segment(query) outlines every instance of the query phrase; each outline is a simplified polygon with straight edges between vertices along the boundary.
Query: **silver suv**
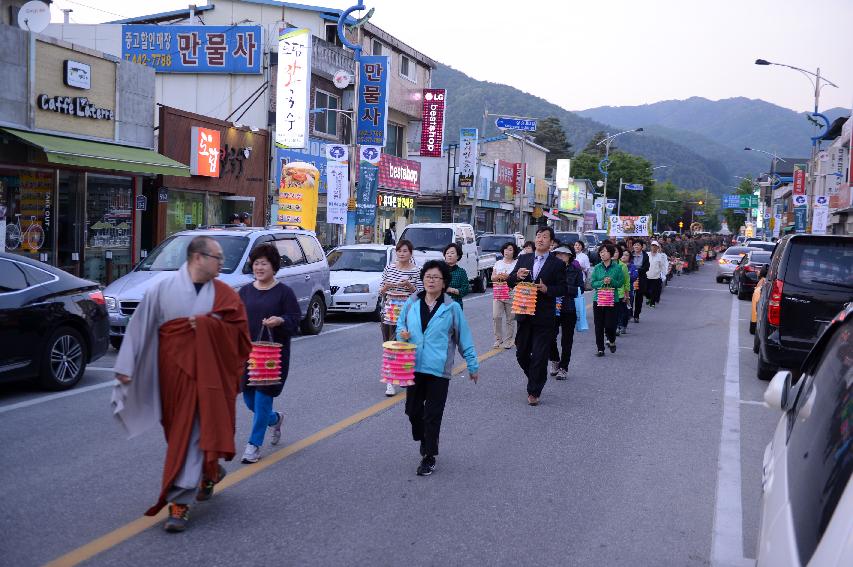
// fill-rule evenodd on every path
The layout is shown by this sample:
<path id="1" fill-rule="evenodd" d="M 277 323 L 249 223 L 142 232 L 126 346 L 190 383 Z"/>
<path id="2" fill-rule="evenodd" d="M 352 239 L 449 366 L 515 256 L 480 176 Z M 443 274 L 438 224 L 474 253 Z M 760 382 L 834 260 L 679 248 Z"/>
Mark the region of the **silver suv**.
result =
<path id="1" fill-rule="evenodd" d="M 236 290 L 254 280 L 248 260 L 250 252 L 256 245 L 273 242 L 281 256 L 281 268 L 275 277 L 293 289 L 303 315 L 302 332 L 308 334 L 319 334 L 323 325 L 327 308 L 331 300 L 328 264 L 324 253 L 314 233 L 306 230 L 274 227 L 268 228 L 230 227 L 221 229 L 200 229 L 184 231 L 174 234 L 157 247 L 129 273 L 112 283 L 104 290 L 110 321 L 110 340 L 115 349 L 119 347 L 129 320 L 148 288 L 179 268 L 184 263 L 189 242 L 196 236 L 208 236 L 216 240 L 224 250 L 225 260 L 219 278 Z"/>

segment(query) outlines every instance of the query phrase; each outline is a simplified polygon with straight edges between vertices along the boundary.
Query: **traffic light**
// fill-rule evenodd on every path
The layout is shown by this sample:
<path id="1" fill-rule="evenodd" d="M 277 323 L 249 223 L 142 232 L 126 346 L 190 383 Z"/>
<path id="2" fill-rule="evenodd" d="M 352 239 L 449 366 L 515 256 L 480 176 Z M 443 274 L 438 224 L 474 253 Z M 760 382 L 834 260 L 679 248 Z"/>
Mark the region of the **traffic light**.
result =
<path id="1" fill-rule="evenodd" d="M 680 229 L 683 228 L 683 224 L 684 225 L 683 221 L 679 221 L 678 224 L 678 225 Z"/>
<path id="2" fill-rule="evenodd" d="M 698 205 L 702 206 L 703 204 L 704 206 L 704 202 L 703 200 L 699 200 L 698 203 Z"/>

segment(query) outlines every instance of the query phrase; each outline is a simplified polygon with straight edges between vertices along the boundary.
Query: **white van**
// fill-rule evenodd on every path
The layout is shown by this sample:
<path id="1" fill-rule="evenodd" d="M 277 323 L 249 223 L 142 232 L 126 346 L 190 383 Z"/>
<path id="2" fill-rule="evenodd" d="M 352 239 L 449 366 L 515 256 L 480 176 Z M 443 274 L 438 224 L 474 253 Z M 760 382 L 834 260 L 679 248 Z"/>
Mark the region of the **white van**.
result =
<path id="1" fill-rule="evenodd" d="M 414 259 L 420 267 L 430 259 L 443 260 L 443 250 L 449 243 L 456 242 L 461 246 L 463 252 L 462 257 L 459 261 L 459 266 L 465 270 L 474 291 L 483 292 L 488 281 L 485 270 L 480 270 L 478 262 L 479 256 L 473 228 L 470 224 L 458 223 L 414 223 L 406 226 L 400 236 L 400 240 L 406 239 L 412 242 L 414 249 Z"/>

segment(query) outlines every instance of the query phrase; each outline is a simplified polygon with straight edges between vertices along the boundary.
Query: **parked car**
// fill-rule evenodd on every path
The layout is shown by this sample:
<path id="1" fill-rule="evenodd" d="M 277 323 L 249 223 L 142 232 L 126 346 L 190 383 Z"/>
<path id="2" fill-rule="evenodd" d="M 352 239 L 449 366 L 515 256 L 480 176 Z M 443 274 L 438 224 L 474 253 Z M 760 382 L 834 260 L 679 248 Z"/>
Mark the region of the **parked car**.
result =
<path id="1" fill-rule="evenodd" d="M 757 317 L 757 307 L 760 296 L 761 289 L 765 282 L 769 265 L 764 265 L 759 272 L 759 278 L 752 292 L 751 305 L 751 317 L 749 327 L 749 331 L 751 335 L 756 335 Z M 754 345 L 754 352 L 758 353 L 758 343 L 756 338 Z"/>
<path id="2" fill-rule="evenodd" d="M 746 242 L 745 246 L 771 252 L 775 249 L 776 243 L 762 240 L 751 239 Z"/>
<path id="3" fill-rule="evenodd" d="M 79 278 L 49 265 L 17 255 L 0 252 L 0 382 L 28 378 L 35 378 L 41 386 L 53 390 L 65 390 L 73 387 L 82 378 L 87 364 L 100 358 L 109 349 L 109 320 L 103 295 L 97 283 Z"/>
<path id="4" fill-rule="evenodd" d="M 449 244 L 456 241 L 462 248 L 463 254 L 458 263 L 461 268 L 465 270 L 474 292 L 482 292 L 486 290 L 494 263 L 494 256 L 490 266 L 485 261 L 481 263 L 473 229 L 470 224 L 460 223 L 413 223 L 406 226 L 399 238 L 409 240 L 413 244 L 415 261 L 420 265 L 431 259 L 443 260 L 443 250 Z"/>
<path id="5" fill-rule="evenodd" d="M 395 247 L 390 245 L 359 244 L 335 247 L 327 256 L 330 272 L 330 281 L 331 301 L 328 308 L 328 313 L 371 313 L 374 320 L 381 321 L 383 304 L 382 298 L 379 292 L 383 271 L 388 264 L 393 261 Z"/>
<path id="6" fill-rule="evenodd" d="M 748 253 L 741 257 L 740 262 L 736 265 L 729 283 L 729 289 L 732 294 L 736 294 L 738 299 L 745 300 L 750 298 L 759 278 L 759 273 L 763 267 L 769 265 L 772 253 L 760 250 L 750 250 Z"/>
<path id="7" fill-rule="evenodd" d="M 316 236 L 311 231 L 279 227 L 262 228 L 233 227 L 217 229 L 201 229 L 182 231 L 171 236 L 159 245 L 129 273 L 109 285 L 104 291 L 110 318 L 110 341 L 115 348 L 119 348 L 129 320 L 148 288 L 180 268 L 186 258 L 186 248 L 195 236 L 210 236 L 222 246 L 225 258 L 219 278 L 236 290 L 253 281 L 252 269 L 247 257 L 255 246 L 265 243 L 274 243 L 281 256 L 281 268 L 275 278 L 292 288 L 297 298 L 303 318 L 301 328 L 305 334 L 318 334 L 322 330 L 327 308 L 331 300 L 328 263 Z"/>
<path id="8" fill-rule="evenodd" d="M 730 281 L 733 275 L 734 270 L 741 260 L 743 256 L 747 254 L 751 249 L 743 246 L 733 246 L 728 248 L 721 254 L 720 258 L 717 262 L 716 282 L 721 283 L 724 281 Z"/>
<path id="9" fill-rule="evenodd" d="M 501 253 L 501 248 L 506 242 L 511 242 L 517 245 L 520 249 L 524 243 L 524 236 L 520 233 L 504 234 L 487 234 L 480 236 L 477 240 L 477 244 L 479 248 L 480 254 L 492 254 L 497 260 L 503 257 Z"/>
<path id="10" fill-rule="evenodd" d="M 759 342 L 758 365 L 758 379 L 769 380 L 779 368 L 797 370 L 829 321 L 853 296 L 853 236 L 796 234 L 786 236 L 780 240 L 772 257 L 766 282 L 759 297 L 756 335 Z"/>
<path id="11" fill-rule="evenodd" d="M 851 428 L 853 417 L 853 306 L 847 305 L 827 326 L 803 362 L 801 378 L 795 383 L 791 371 L 780 371 L 774 376 L 763 397 L 770 407 L 783 411 L 771 441 L 764 451 L 762 481 L 761 514 L 756 553 L 758 567 L 783 567 L 809 565 L 824 567 L 850 566 L 853 555 L 853 482 L 853 448 Z"/>
<path id="12" fill-rule="evenodd" d="M 586 253 L 590 261 L 590 265 L 595 265 L 600 259 L 598 256 L 598 246 L 597 242 L 594 246 L 589 244 L 589 238 L 585 235 L 579 232 L 560 231 L 555 233 L 556 238 L 560 241 L 561 245 L 573 248 L 574 242 L 581 240 L 586 246 Z M 591 237 L 597 239 L 597 235 L 591 233 Z"/>

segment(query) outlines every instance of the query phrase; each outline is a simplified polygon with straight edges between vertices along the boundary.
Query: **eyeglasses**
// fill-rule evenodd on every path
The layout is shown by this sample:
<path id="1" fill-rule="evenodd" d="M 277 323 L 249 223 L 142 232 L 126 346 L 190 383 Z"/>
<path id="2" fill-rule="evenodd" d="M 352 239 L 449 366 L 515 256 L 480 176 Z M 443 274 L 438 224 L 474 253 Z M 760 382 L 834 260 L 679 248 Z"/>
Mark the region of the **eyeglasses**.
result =
<path id="1" fill-rule="evenodd" d="M 426 275 L 424 278 L 425 281 L 443 281 L 443 277 L 442 276 L 430 275 Z"/>
<path id="2" fill-rule="evenodd" d="M 223 257 L 225 256 L 211 254 L 203 252 L 199 252 L 200 255 L 207 257 L 216 259 L 219 263 L 224 263 L 225 258 Z"/>

